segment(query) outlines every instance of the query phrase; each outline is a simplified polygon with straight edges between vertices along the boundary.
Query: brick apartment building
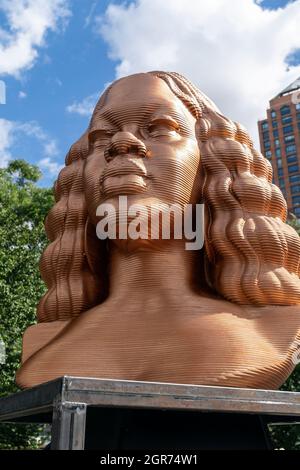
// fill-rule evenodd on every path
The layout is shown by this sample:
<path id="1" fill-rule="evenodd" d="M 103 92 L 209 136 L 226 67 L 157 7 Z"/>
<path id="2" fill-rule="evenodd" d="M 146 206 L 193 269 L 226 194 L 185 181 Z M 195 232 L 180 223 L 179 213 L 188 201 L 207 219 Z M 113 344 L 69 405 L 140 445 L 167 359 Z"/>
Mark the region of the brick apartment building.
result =
<path id="1" fill-rule="evenodd" d="M 287 202 L 288 211 L 300 219 L 300 77 L 283 90 L 269 102 L 269 109 L 267 109 L 267 118 L 258 122 L 259 135 L 261 151 L 266 158 L 271 162 L 273 169 L 273 180 L 275 184 L 279 186 Z"/>

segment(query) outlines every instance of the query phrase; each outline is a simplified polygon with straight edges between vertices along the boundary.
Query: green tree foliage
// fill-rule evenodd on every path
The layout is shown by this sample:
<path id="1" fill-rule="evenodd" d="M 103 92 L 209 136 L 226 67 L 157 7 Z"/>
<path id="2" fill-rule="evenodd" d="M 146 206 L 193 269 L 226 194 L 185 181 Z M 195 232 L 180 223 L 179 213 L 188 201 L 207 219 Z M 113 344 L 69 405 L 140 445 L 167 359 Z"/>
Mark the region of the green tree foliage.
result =
<path id="1" fill-rule="evenodd" d="M 46 215 L 53 203 L 52 189 L 39 188 L 36 184 L 41 175 L 40 170 L 36 167 L 22 160 L 14 160 L 4 169 L 0 169 L 0 315 L 0 327 L 1 351 L 3 356 L 5 346 L 6 362 L 0 365 L 0 397 L 18 391 L 14 381 L 15 372 L 19 366 L 22 336 L 25 329 L 36 321 L 36 306 L 46 287 L 40 277 L 38 266 L 40 256 L 47 242 L 43 223 Z M 10 448 L 19 449 L 38 446 L 40 430 L 33 426 L 23 426 L 0 424 L 0 448 Z"/>

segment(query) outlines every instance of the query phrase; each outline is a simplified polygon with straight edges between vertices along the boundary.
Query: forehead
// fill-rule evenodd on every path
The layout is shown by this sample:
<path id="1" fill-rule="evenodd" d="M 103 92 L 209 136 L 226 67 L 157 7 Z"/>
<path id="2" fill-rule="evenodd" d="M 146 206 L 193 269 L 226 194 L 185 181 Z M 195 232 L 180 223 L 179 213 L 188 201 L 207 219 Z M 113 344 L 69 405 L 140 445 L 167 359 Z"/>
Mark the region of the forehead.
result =
<path id="1" fill-rule="evenodd" d="M 133 121 L 137 122 L 145 120 L 154 114 L 168 114 L 173 117 L 192 124 L 195 120 L 184 104 L 176 96 L 162 79 L 148 74 L 138 74 L 126 78 L 113 85 L 106 98 L 104 105 L 94 113 L 91 124 L 91 131 L 103 123 L 108 122 L 115 124 L 122 124 Z"/>

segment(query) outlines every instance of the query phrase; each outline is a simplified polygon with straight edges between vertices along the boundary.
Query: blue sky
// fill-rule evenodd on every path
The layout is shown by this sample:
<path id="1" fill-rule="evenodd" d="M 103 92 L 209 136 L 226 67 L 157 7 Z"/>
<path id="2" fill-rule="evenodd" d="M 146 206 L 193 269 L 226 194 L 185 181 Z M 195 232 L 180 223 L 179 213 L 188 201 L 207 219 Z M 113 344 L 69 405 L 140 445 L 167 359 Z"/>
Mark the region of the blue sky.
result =
<path id="1" fill-rule="evenodd" d="M 122 75 L 150 69 L 171 69 L 183 73 L 192 80 L 205 92 L 231 117 L 244 123 L 256 140 L 256 120 L 261 118 L 269 99 L 278 91 L 300 75 L 300 40 L 297 26 L 300 22 L 300 1 L 268 0 L 261 2 L 244 0 L 210 0 L 215 9 L 213 18 L 205 2 L 194 0 L 167 0 L 163 3 L 156 0 L 141 0 L 137 2 L 126 2 L 103 0 L 0 0 L 0 78 L 6 84 L 6 104 L 0 104 L 0 160 L 4 166 L 10 158 L 21 158 L 40 165 L 44 173 L 41 185 L 52 184 L 70 146 L 87 127 L 92 106 L 107 83 Z M 19 8 L 20 18 L 12 11 L 12 6 Z M 49 14 L 43 16 L 43 6 L 49 7 Z M 235 10 L 228 16 L 229 3 Z M 276 50 L 277 45 L 285 41 L 285 45 Z M 185 11 L 181 18 L 180 11 L 184 4 Z M 201 24 L 201 16 L 207 19 Z M 38 3 L 42 8 L 35 10 Z"/>

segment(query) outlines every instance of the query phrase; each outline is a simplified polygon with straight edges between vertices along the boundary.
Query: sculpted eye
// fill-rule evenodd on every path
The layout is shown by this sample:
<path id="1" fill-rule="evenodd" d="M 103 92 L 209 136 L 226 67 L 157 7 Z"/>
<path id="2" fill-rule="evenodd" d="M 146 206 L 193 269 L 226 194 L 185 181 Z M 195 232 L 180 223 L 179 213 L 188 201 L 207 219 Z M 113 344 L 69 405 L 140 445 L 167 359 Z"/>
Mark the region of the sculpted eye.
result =
<path id="1" fill-rule="evenodd" d="M 90 140 L 91 144 L 95 147 L 100 147 L 107 144 L 110 140 L 114 134 L 114 131 L 110 129 L 100 129 L 98 130 L 93 132 L 91 136 L 90 135 Z"/>
<path id="2" fill-rule="evenodd" d="M 175 134 L 179 132 L 179 126 L 177 122 L 171 118 L 167 118 L 161 117 L 163 118 L 158 118 L 153 120 L 148 127 L 148 130 L 151 136 L 166 135 L 177 135 Z"/>

